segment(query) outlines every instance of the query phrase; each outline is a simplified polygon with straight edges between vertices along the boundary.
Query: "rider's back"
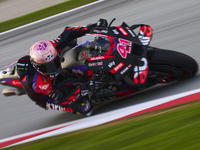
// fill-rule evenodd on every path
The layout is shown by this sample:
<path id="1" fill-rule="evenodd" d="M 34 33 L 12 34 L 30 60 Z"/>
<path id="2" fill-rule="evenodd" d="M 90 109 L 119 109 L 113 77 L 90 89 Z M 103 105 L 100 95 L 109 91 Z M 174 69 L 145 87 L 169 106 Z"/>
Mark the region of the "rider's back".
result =
<path id="1" fill-rule="evenodd" d="M 36 93 L 36 92 L 33 88 L 33 84 L 34 77 L 37 72 L 31 64 L 30 59 L 31 58 L 27 55 L 18 60 L 17 65 L 17 72 L 19 76 L 21 82 L 23 86 L 29 97 L 39 105 L 44 108 L 46 108 L 46 106 L 45 105 L 47 96 L 41 93 Z"/>

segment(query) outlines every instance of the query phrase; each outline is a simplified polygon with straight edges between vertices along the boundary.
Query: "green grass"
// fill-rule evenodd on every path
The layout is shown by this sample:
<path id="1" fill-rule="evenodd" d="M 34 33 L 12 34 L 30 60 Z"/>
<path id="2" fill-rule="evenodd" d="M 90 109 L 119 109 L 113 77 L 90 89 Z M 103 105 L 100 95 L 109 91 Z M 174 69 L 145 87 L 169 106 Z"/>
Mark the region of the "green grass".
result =
<path id="1" fill-rule="evenodd" d="M 65 11 L 81 6 L 95 1 L 97 0 L 70 0 L 47 8 L 45 9 L 40 10 L 23 16 L 6 21 L 0 23 L 0 32 L 1 32 L 15 28 L 32 22 L 48 17 Z"/>
<path id="2" fill-rule="evenodd" d="M 121 120 L 109 123 L 88 129 L 83 130 L 69 133 L 28 143 L 10 148 L 8 149 L 33 150 L 75 150 L 131 150 L 135 149 L 136 150 L 195 150 L 200 149 L 200 101 L 196 101 L 191 103 L 186 104 L 145 114 L 135 117 L 128 118 Z"/>

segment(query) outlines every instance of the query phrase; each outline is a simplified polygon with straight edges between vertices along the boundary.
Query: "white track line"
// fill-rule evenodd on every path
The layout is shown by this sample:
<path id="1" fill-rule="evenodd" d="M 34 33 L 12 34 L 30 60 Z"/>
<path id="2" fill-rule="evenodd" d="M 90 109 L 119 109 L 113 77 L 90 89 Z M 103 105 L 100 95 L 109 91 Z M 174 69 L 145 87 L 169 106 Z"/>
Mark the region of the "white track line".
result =
<path id="1" fill-rule="evenodd" d="M 57 17 L 71 12 L 84 8 L 104 1 L 106 0 L 97 0 L 99 1 L 95 1 L 95 2 L 84 5 L 77 8 L 72 9 L 68 11 L 54 15 L 40 20 L 27 24 L 13 29 L 0 33 L 0 36 L 11 32 L 15 31 L 19 29 L 23 29 L 22 28 L 30 26 L 44 21 Z"/>

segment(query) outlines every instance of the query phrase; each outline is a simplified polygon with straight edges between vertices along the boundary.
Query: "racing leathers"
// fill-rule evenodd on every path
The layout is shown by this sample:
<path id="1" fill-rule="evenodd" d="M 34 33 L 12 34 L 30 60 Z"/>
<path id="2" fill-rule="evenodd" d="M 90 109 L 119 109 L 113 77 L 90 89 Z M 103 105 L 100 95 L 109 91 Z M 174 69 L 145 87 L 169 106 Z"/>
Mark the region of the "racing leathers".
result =
<path id="1" fill-rule="evenodd" d="M 62 111 L 66 111 L 74 113 L 81 113 L 86 114 L 92 110 L 92 105 L 90 101 L 88 100 L 87 96 L 90 91 L 89 90 L 89 84 L 83 84 L 78 87 L 73 89 L 66 92 L 63 91 L 56 86 L 55 85 L 55 78 L 53 77 L 46 76 L 37 71 L 33 66 L 30 61 L 30 57 L 28 55 L 19 59 L 17 63 L 17 72 L 19 76 L 21 82 L 25 90 L 30 98 L 38 105 L 45 109 L 54 109 Z M 66 27 L 64 31 L 60 34 L 57 39 L 53 40 L 50 41 L 55 48 L 57 49 L 58 53 L 62 52 L 63 48 L 69 43 L 75 39 L 84 35 L 89 32 L 92 28 L 96 26 L 98 24 L 91 24 L 86 27 L 78 26 L 80 27 Z M 56 78 L 58 78 L 62 75 L 60 75 Z"/>

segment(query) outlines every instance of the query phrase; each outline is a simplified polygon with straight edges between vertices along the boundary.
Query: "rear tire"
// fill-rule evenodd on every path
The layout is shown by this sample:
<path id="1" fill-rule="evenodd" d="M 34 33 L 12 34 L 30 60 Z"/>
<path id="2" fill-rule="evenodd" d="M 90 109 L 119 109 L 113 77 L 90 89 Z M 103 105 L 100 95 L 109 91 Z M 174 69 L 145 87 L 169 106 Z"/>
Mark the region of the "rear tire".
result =
<path id="1" fill-rule="evenodd" d="M 149 70 L 154 72 L 163 73 L 167 75 L 168 76 L 163 79 L 161 79 L 161 83 L 170 82 L 177 80 L 179 80 L 189 78 L 193 76 L 197 73 L 198 69 L 198 65 L 196 61 L 192 58 L 189 56 L 182 53 L 169 50 L 164 50 L 156 48 L 149 47 L 147 53 L 148 51 L 149 69 Z"/>

